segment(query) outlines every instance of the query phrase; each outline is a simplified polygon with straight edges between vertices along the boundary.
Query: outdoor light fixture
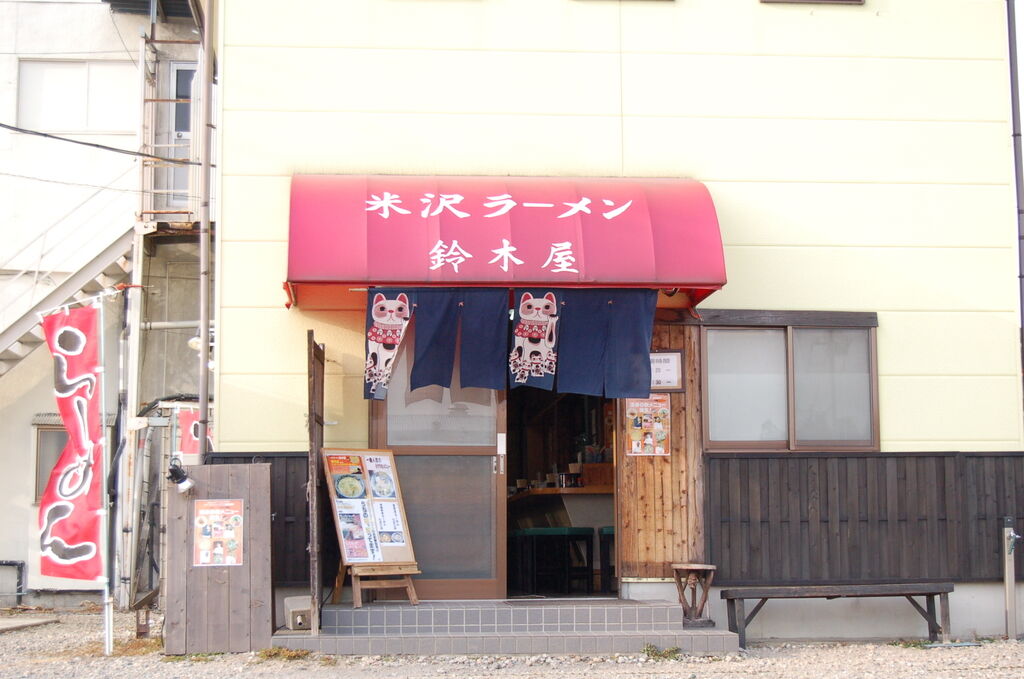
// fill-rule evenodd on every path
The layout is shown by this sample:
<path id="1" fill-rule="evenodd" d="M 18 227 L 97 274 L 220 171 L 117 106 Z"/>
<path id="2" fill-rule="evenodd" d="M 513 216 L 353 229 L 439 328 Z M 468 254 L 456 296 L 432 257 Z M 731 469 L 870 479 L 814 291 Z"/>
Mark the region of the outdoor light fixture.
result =
<path id="1" fill-rule="evenodd" d="M 202 340 L 201 336 L 197 334 L 197 335 L 190 338 L 187 342 L 187 346 L 193 350 L 199 352 L 202 345 Z M 212 352 L 214 341 L 214 331 L 211 327 L 209 335 L 210 348 Z"/>
<path id="2" fill-rule="evenodd" d="M 167 478 L 177 485 L 177 489 L 179 493 L 184 493 L 195 486 L 195 482 L 182 467 L 180 459 L 174 458 L 169 462 L 169 472 Z"/>

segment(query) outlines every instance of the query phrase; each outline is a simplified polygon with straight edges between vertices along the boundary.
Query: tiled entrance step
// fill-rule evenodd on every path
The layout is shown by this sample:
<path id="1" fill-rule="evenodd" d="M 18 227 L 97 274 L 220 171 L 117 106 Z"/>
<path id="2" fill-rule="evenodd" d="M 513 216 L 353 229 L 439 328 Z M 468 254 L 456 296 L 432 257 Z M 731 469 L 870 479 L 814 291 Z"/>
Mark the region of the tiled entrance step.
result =
<path id="1" fill-rule="evenodd" d="M 444 602 L 424 602 L 418 606 L 405 603 L 375 603 L 356 610 L 349 605 L 325 606 L 321 627 L 324 633 L 343 635 L 441 634 L 501 634 L 525 632 L 577 632 L 662 631 L 682 629 L 682 611 L 680 605 L 663 602 L 644 602 L 614 599 L 592 600 L 568 600 L 545 599 L 531 600 Z"/>
<path id="2" fill-rule="evenodd" d="M 677 647 L 683 652 L 719 654 L 737 651 L 737 635 L 721 629 L 683 629 L 681 608 L 678 604 L 610 599 L 570 600 L 537 600 L 425 602 L 418 606 L 397 602 L 378 602 L 353 610 L 350 604 L 325 606 L 320 637 L 311 637 L 304 633 L 280 633 L 274 636 L 274 645 L 340 654 L 595 653 L 638 653 L 649 643 L 661 648 Z"/>

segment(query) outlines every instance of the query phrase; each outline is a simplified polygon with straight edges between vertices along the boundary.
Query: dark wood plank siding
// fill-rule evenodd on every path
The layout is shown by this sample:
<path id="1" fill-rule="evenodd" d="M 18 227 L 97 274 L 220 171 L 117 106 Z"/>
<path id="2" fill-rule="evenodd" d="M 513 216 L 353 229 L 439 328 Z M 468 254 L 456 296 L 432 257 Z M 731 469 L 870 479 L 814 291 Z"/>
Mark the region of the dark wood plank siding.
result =
<path id="1" fill-rule="evenodd" d="M 725 584 L 771 584 L 869 583 L 891 581 L 980 581 L 1001 579 L 1001 517 L 1015 516 L 1019 533 L 1024 529 L 1024 453 L 709 453 L 705 455 L 707 490 L 707 543 L 711 562 L 719 566 L 716 581 Z M 1024 558 L 1017 556 L 1018 577 L 1024 576 Z"/>
<path id="2" fill-rule="evenodd" d="M 277 586 L 298 587 L 307 586 L 309 582 L 309 555 L 306 548 L 309 538 L 309 514 L 305 488 L 308 466 L 308 452 L 293 452 L 239 453 L 210 453 L 207 458 L 208 464 L 236 464 L 265 463 L 269 464 L 271 491 L 271 501 L 268 509 L 271 519 L 272 542 L 274 547 L 272 566 L 273 585 Z"/>

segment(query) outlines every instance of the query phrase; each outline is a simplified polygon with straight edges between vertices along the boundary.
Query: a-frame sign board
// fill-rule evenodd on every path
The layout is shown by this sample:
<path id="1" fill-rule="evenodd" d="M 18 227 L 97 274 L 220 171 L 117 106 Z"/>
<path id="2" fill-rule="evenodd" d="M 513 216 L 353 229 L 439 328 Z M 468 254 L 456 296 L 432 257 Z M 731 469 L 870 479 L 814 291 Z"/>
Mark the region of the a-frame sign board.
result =
<path id="1" fill-rule="evenodd" d="M 322 452 L 324 474 L 332 503 L 331 507 L 342 557 L 332 601 L 337 604 L 346 567 L 352 579 L 353 607 L 362 607 L 363 590 L 370 590 L 401 588 L 405 590 L 410 602 L 419 604 L 411 577 L 420 573 L 415 557 L 393 454 L 387 450 L 347 449 L 324 448 Z"/>

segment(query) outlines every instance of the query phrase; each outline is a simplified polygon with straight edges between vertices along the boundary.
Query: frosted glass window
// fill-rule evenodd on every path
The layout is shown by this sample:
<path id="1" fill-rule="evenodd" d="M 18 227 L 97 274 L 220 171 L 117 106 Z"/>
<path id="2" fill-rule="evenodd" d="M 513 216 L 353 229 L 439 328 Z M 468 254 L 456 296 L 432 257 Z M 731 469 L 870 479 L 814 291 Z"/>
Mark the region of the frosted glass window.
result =
<path id="1" fill-rule="evenodd" d="M 111 61 L 59 61 L 32 60 L 20 62 L 18 81 L 18 121 L 20 126 L 36 130 L 75 132 L 135 133 L 140 106 L 138 72 L 131 62 Z"/>
<path id="2" fill-rule="evenodd" d="M 402 344 L 388 391 L 387 402 L 387 431 L 388 445 L 394 446 L 409 445 L 496 446 L 496 418 L 497 412 L 496 391 L 487 389 L 459 387 L 459 355 L 456 359 L 451 389 L 431 385 L 410 392 L 409 386 L 414 342 L 414 328 L 410 328 Z"/>
<path id="3" fill-rule="evenodd" d="M 872 439 L 871 420 L 869 337 L 868 331 L 859 329 L 794 329 L 795 414 L 797 441 L 868 441 Z"/>
<path id="4" fill-rule="evenodd" d="M 397 455 L 396 463 L 401 483 L 410 533 L 413 537 L 417 561 L 422 573 L 421 578 L 436 579 L 487 579 L 495 577 L 494 527 L 495 523 L 495 488 L 491 455 L 437 456 Z"/>
<path id="5" fill-rule="evenodd" d="M 712 441 L 779 441 L 788 439 L 786 331 L 779 329 L 709 330 L 707 334 L 708 358 L 708 370 L 709 436 Z"/>
<path id="6" fill-rule="evenodd" d="M 86 64 L 81 62 L 22 61 L 19 68 L 18 107 L 18 122 L 20 126 L 38 130 L 85 130 L 87 122 L 87 77 Z"/>

